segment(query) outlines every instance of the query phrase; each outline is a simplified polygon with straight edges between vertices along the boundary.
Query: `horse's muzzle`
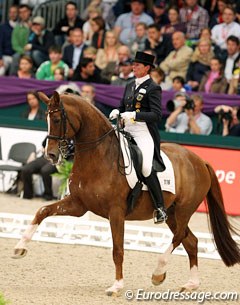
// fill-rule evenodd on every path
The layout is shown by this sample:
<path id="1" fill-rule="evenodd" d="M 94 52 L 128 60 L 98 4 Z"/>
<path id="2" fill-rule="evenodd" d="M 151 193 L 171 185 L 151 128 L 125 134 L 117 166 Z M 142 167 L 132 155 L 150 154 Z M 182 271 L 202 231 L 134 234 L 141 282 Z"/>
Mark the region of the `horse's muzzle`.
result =
<path id="1" fill-rule="evenodd" d="M 57 154 L 53 152 L 48 152 L 45 156 L 45 158 L 51 162 L 51 163 L 56 164 L 57 164 L 59 160 L 59 156 L 58 152 Z"/>

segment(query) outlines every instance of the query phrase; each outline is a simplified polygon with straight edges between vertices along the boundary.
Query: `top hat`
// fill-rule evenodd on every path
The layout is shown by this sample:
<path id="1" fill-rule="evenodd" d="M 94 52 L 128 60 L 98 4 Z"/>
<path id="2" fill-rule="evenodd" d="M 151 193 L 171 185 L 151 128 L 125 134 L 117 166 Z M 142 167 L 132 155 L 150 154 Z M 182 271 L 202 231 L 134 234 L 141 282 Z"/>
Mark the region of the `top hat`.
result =
<path id="1" fill-rule="evenodd" d="M 135 59 L 134 58 L 133 62 L 141 63 L 145 65 L 149 65 L 154 68 L 155 66 L 154 64 L 155 56 L 152 55 L 147 53 L 138 51 L 136 54 Z"/>

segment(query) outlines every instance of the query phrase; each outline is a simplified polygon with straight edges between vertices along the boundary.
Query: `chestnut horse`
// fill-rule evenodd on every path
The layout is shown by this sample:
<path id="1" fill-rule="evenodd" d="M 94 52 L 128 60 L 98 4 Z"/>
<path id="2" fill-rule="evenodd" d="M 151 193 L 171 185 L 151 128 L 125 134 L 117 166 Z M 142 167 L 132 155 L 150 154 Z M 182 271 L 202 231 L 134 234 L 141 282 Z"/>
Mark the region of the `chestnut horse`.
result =
<path id="1" fill-rule="evenodd" d="M 113 244 L 113 258 L 115 265 L 115 280 L 112 286 L 106 290 L 108 295 L 118 294 L 123 288 L 123 274 L 122 270 L 124 249 L 124 220 L 147 220 L 153 217 L 153 205 L 148 192 L 142 192 L 133 211 L 128 214 L 126 200 L 130 190 L 125 176 L 120 173 L 118 168 L 119 156 L 119 143 L 112 126 L 103 114 L 79 96 L 71 94 L 59 94 L 55 91 L 50 100 L 44 93 L 39 93 L 40 98 L 47 104 L 48 139 L 46 149 L 46 156 L 56 164 L 64 149 L 65 139 L 74 138 L 75 144 L 74 164 L 69 181 L 70 194 L 63 199 L 39 209 L 31 223 L 16 246 L 14 252 L 16 258 L 23 257 L 27 251 L 27 244 L 31 239 L 38 226 L 46 217 L 58 215 L 67 215 L 79 217 L 90 211 L 109 220 L 111 228 Z M 190 265 L 190 276 L 188 282 L 182 286 L 182 290 L 193 290 L 199 287 L 197 249 L 197 239 L 188 227 L 188 223 L 192 215 L 197 209 L 201 202 L 206 198 L 210 217 L 211 226 L 216 246 L 221 257 L 226 266 L 232 266 L 240 261 L 240 250 L 231 235 L 233 229 L 229 223 L 225 212 L 221 190 L 216 176 L 212 167 L 192 152 L 179 145 L 163 143 L 160 147 L 168 156 L 172 163 L 175 172 L 176 194 L 164 192 L 164 198 L 168 216 L 167 224 L 174 235 L 172 240 L 166 252 L 160 256 L 158 264 L 152 275 L 152 284 L 157 285 L 164 281 L 166 274 L 166 267 L 168 259 L 173 250 L 182 243 L 189 257 Z"/>

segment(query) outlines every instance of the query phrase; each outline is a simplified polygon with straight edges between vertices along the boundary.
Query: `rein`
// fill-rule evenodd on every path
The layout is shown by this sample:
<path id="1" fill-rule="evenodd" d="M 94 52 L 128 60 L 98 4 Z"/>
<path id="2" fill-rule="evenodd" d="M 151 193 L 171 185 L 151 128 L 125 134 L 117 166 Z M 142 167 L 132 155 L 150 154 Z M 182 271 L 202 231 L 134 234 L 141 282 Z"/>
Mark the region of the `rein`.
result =
<path id="1" fill-rule="evenodd" d="M 58 108 L 53 110 L 49 110 L 48 109 L 47 114 L 51 114 L 57 112 L 61 112 L 61 126 L 60 130 L 63 130 L 63 136 L 59 135 L 60 136 L 51 135 L 47 135 L 47 139 L 57 140 L 58 142 L 58 148 L 61 155 L 64 159 L 68 157 L 69 137 L 68 139 L 66 135 L 67 131 L 67 122 L 68 122 L 76 135 L 77 131 L 75 127 L 69 119 L 64 107 L 62 101 L 60 101 L 60 108 Z M 85 141 L 74 143 L 74 146 L 79 145 L 90 145 L 90 147 L 80 149 L 80 152 L 86 151 L 94 148 L 98 146 L 114 129 L 112 128 L 103 135 L 98 138 L 95 140 L 89 141 Z"/>

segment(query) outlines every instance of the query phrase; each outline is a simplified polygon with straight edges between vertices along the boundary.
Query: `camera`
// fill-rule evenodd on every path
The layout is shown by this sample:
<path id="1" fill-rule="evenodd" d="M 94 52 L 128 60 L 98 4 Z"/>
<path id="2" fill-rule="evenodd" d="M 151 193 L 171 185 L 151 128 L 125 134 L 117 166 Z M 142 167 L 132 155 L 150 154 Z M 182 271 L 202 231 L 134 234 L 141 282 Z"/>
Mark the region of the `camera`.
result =
<path id="1" fill-rule="evenodd" d="M 175 99 L 173 100 L 171 100 L 167 101 L 166 106 L 166 107 L 169 112 L 173 112 L 174 110 L 180 106 L 181 106 L 181 102 Z M 187 96 L 185 96 L 186 100 L 186 104 L 183 107 L 183 111 L 186 110 L 192 110 L 190 109 L 194 110 L 195 106 L 194 101 L 190 98 Z"/>
<path id="2" fill-rule="evenodd" d="M 186 99 L 186 103 L 183 107 L 184 111 L 185 109 L 190 110 L 194 110 L 195 106 L 195 104 L 193 100 L 188 97 Z"/>
<path id="3" fill-rule="evenodd" d="M 220 110 L 218 116 L 219 114 L 219 120 L 222 121 L 224 119 L 230 122 L 231 122 L 233 118 L 231 110 L 230 110 L 227 112 L 226 112 L 222 109 Z"/>

